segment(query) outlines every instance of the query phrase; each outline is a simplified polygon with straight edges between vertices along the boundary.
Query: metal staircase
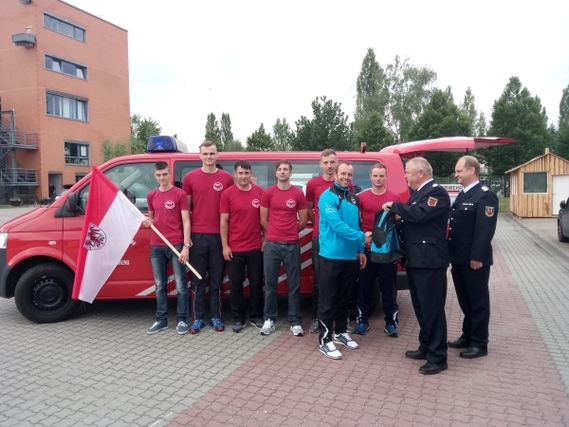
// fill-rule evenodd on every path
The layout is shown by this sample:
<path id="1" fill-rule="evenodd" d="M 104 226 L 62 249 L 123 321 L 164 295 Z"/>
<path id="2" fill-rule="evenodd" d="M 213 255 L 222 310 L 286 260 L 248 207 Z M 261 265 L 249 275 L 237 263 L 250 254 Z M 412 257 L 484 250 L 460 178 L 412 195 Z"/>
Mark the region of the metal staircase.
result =
<path id="1" fill-rule="evenodd" d="M 20 194 L 35 194 L 35 187 L 39 185 L 38 174 L 38 170 L 22 168 L 16 161 L 16 150 L 24 149 L 29 150 L 38 150 L 37 134 L 23 131 L 16 128 L 15 123 L 15 113 L 12 109 L 11 111 L 0 111 L 0 203 L 7 203 L 8 198 L 16 197 Z"/>

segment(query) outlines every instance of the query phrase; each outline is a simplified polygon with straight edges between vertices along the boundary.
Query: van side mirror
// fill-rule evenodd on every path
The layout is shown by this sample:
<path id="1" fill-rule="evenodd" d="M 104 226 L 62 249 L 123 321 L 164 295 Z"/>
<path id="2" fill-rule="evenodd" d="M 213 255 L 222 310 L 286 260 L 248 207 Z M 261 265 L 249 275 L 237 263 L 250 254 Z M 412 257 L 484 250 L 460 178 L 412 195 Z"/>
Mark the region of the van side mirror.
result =
<path id="1" fill-rule="evenodd" d="M 76 212 L 77 210 L 77 197 L 76 193 L 72 192 L 68 192 L 67 195 L 67 199 L 65 203 L 66 207 L 67 212 Z"/>

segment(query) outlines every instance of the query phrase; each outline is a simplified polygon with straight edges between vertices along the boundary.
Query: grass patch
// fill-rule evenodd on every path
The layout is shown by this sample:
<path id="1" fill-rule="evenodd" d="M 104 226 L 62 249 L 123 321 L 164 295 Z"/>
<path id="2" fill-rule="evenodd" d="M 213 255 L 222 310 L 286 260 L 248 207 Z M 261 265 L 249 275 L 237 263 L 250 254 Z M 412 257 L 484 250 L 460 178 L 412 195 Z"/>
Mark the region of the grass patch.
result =
<path id="1" fill-rule="evenodd" d="M 499 198 L 499 212 L 505 213 L 509 213 L 510 211 L 510 198 L 508 197 L 501 197 L 503 198 Z"/>

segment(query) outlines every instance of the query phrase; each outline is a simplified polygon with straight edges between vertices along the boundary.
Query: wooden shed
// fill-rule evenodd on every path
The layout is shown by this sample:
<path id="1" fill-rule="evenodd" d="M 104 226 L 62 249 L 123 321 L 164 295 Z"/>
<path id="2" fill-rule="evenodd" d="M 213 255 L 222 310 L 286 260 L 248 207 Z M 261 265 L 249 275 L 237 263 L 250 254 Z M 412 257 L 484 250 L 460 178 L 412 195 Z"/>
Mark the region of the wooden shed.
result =
<path id="1" fill-rule="evenodd" d="M 510 174 L 510 211 L 519 217 L 551 217 L 558 214 L 560 202 L 569 198 L 569 161 L 549 152 L 547 147 L 544 154 L 506 172 Z"/>

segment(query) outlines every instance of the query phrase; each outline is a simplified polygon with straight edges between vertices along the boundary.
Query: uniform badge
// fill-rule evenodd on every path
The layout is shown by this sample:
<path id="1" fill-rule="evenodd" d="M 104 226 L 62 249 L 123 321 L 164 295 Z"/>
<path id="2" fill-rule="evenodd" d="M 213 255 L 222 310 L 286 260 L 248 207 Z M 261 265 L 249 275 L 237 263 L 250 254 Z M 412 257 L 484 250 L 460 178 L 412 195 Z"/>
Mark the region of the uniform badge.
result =
<path id="1" fill-rule="evenodd" d="M 435 207 L 437 205 L 438 201 L 438 199 L 433 197 L 429 197 L 427 202 L 428 206 L 433 207 Z"/>
<path id="2" fill-rule="evenodd" d="M 482 186 L 481 189 L 485 192 L 486 192 L 490 189 L 486 186 Z"/>
<path id="3" fill-rule="evenodd" d="M 495 208 L 492 206 L 486 206 L 485 209 L 485 213 L 487 217 L 493 217 L 495 212 Z"/>

